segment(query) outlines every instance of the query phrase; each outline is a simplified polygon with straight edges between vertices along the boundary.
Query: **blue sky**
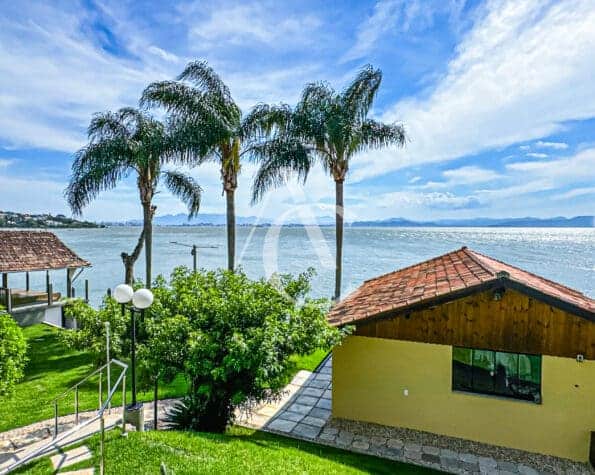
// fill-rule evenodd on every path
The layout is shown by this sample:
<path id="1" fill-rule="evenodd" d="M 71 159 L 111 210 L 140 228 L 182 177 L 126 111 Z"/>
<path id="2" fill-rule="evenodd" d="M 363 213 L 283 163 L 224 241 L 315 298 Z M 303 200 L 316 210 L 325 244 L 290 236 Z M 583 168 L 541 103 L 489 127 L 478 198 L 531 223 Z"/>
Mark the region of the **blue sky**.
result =
<path id="1" fill-rule="evenodd" d="M 570 216 L 593 213 L 595 196 L 595 9 L 592 0 L 497 0 L 484 2 L 457 0 L 302 1 L 178 2 L 71 0 L 47 2 L 0 2 L 0 209 L 35 212 L 69 212 L 63 198 L 73 153 L 85 143 L 85 130 L 92 113 L 134 104 L 148 82 L 175 77 L 191 59 L 206 59 L 221 74 L 245 112 L 258 102 L 295 102 L 305 82 L 325 80 L 340 90 L 366 62 L 382 69 L 384 78 L 372 115 L 379 120 L 403 122 L 410 138 L 404 150 L 389 149 L 361 154 L 354 160 L 346 186 L 347 219 L 374 219 L 400 216 L 415 219 L 488 216 Z M 305 209 L 318 216 L 333 215 L 334 183 L 320 170 L 314 170 L 304 188 L 295 183 L 269 194 L 260 206 L 249 207 L 250 182 L 256 167 L 248 162 L 243 167 L 237 199 L 238 214 L 278 218 Z M 127 179 L 114 191 L 102 194 L 85 212 L 85 218 L 108 221 L 140 217 L 135 181 Z M 212 164 L 192 171 L 205 190 L 202 212 L 223 213 L 224 207 L 217 167 Z M 164 190 L 157 198 L 158 214 L 184 212 L 184 207 Z"/>

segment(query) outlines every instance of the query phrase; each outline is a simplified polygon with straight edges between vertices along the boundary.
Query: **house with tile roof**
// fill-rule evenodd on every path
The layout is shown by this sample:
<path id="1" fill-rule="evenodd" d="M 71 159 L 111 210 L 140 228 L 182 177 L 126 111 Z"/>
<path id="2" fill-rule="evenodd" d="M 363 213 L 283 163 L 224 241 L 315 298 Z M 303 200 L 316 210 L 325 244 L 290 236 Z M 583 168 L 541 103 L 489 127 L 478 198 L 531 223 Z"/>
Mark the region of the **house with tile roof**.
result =
<path id="1" fill-rule="evenodd" d="M 455 251 L 367 281 L 331 309 L 327 319 L 335 326 L 353 325 L 353 333 L 333 351 L 333 417 L 418 430 L 498 446 L 586 462 L 595 451 L 592 434 L 595 429 L 595 300 L 575 290 L 464 247 Z"/>
<path id="2" fill-rule="evenodd" d="M 55 291 L 49 271 L 66 270 L 66 297 L 74 297 L 74 282 L 82 270 L 92 264 L 80 257 L 60 240 L 54 233 L 45 231 L 0 230 L 0 272 L 2 279 L 0 286 L 0 304 L 23 326 L 43 322 L 59 326 L 67 326 L 62 313 L 62 293 Z M 32 289 L 30 275 L 36 272 L 45 272 L 45 285 L 43 289 Z M 14 275 L 24 274 L 24 284 L 21 288 L 13 286 Z M 85 280 L 85 298 L 88 298 L 88 282 Z"/>

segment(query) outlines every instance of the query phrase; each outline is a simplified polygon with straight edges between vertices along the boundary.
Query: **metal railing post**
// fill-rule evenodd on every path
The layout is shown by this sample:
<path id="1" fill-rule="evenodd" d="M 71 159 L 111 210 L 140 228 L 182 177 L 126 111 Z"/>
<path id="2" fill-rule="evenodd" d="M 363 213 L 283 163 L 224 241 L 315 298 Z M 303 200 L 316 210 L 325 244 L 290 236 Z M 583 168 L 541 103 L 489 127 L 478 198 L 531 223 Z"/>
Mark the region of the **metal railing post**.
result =
<path id="1" fill-rule="evenodd" d="M 9 287 L 7 290 L 6 288 L 6 308 L 8 313 L 11 313 L 13 305 L 12 304 L 12 291 Z"/>
<path id="2" fill-rule="evenodd" d="M 126 378 L 125 373 L 122 382 L 122 435 L 126 435 L 126 422 L 125 418 L 126 404 Z"/>
<path id="3" fill-rule="evenodd" d="M 99 374 L 99 393 L 98 397 L 99 403 L 98 409 L 101 409 L 102 403 L 102 386 L 103 374 L 103 370 L 101 370 Z"/>
<path id="4" fill-rule="evenodd" d="M 80 387 L 76 386 L 75 391 L 75 424 L 78 425 L 79 423 L 79 388 Z"/>
<path id="5" fill-rule="evenodd" d="M 105 471 L 105 426 L 103 414 L 100 419 L 100 465 L 99 469 L 100 475 L 104 475 Z"/>
<path id="6" fill-rule="evenodd" d="M 85 302 L 89 303 L 89 282 L 87 278 L 85 281 L 85 291 L 84 289 L 85 295 Z"/>
<path id="7" fill-rule="evenodd" d="M 58 403 L 56 400 L 54 403 L 54 440 L 58 435 Z"/>
<path id="8" fill-rule="evenodd" d="M 50 282 L 48 285 L 48 305 L 52 305 L 53 303 L 53 286 Z"/>

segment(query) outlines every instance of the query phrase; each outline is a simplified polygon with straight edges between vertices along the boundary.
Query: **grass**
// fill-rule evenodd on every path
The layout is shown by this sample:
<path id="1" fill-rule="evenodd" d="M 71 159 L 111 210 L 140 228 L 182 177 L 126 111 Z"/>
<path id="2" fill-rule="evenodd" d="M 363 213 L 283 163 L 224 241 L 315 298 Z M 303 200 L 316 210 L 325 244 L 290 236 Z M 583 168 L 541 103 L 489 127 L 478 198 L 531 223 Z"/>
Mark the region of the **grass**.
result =
<path id="1" fill-rule="evenodd" d="M 310 443 L 237 427 L 233 427 L 224 435 L 200 433 L 168 431 L 130 433 L 126 438 L 119 436 L 118 430 L 106 434 L 106 474 L 158 474 L 160 465 L 164 461 L 169 473 L 178 475 L 191 473 L 202 474 L 219 473 L 244 475 L 249 474 L 361 474 L 365 473 L 384 474 L 424 474 L 439 473 L 432 470 Z M 45 459 L 25 467 L 20 473 L 40 475 L 53 473 L 49 460 Z M 93 466 L 98 469 L 99 440 L 97 435 L 85 443 L 94 453 L 93 461 L 82 462 L 68 470 Z"/>
<path id="2" fill-rule="evenodd" d="M 29 361 L 24 379 L 17 385 L 12 395 L 0 397 L 1 416 L 0 421 L 0 432 L 54 417 L 54 408 L 51 401 L 94 370 L 93 359 L 89 353 L 71 350 L 60 341 L 58 329 L 45 325 L 34 325 L 24 329 L 24 333 L 29 345 L 28 352 Z M 98 405 L 98 376 L 81 386 L 79 397 L 80 411 L 96 409 Z M 327 354 L 320 350 L 304 357 L 292 356 L 292 366 L 287 378 L 288 382 L 298 370 L 303 369 L 312 371 Z M 183 396 L 186 391 L 186 382 L 183 376 L 179 376 L 170 384 L 160 384 L 159 396 L 161 399 Z M 59 405 L 60 415 L 74 413 L 74 392 Z M 150 390 L 138 392 L 138 399 L 142 401 L 151 401 L 154 393 Z M 114 405 L 121 405 L 121 391 L 115 393 Z M 131 401 L 130 388 L 130 378 L 127 377 L 127 401 Z M 111 379 L 115 381 L 120 372 L 113 372 Z M 104 398 L 106 384 L 104 379 Z"/>

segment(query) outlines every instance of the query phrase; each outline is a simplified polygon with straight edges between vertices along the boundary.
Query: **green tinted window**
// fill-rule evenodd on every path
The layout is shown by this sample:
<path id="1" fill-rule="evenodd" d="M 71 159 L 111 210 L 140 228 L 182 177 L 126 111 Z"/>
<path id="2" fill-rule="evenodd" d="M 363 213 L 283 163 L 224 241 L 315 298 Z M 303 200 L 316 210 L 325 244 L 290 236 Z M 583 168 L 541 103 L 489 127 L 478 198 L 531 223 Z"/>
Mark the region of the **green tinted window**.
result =
<path id="1" fill-rule="evenodd" d="M 508 397 L 541 403 L 541 356 L 454 347 L 453 352 L 453 389 Z"/>

